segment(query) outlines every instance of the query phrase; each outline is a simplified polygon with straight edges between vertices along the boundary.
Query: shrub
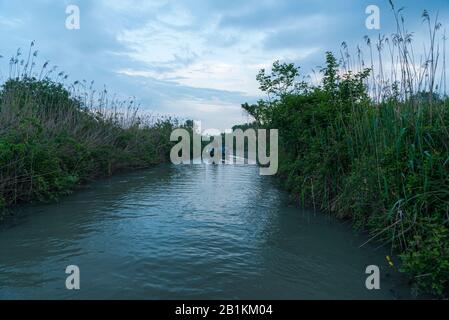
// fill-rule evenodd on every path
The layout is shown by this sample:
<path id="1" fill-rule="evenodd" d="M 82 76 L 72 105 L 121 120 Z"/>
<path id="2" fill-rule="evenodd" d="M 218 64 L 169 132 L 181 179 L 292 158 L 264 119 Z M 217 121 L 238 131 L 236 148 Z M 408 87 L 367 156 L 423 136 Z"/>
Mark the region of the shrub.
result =
<path id="1" fill-rule="evenodd" d="M 138 114 L 138 110 L 133 101 L 120 101 L 108 99 L 106 90 L 97 94 L 93 89 L 84 89 L 86 84 L 77 82 L 68 87 L 59 82 L 46 78 L 41 79 L 29 74 L 20 74 L 9 79 L 4 83 L 0 90 L 0 210 L 9 205 L 22 202 L 55 200 L 60 196 L 68 193 L 78 185 L 99 177 L 110 175 L 119 170 L 142 168 L 168 160 L 171 144 L 169 137 L 177 121 L 169 118 L 153 118 Z"/>

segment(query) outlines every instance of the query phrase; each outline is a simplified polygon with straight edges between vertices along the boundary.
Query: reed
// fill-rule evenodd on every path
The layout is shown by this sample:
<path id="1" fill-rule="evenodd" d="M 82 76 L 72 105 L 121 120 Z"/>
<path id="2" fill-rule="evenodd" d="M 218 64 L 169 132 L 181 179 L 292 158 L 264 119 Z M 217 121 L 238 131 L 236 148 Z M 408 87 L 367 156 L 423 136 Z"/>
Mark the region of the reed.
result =
<path id="1" fill-rule="evenodd" d="M 51 200 L 69 192 L 79 185 L 101 176 L 110 175 L 120 170 L 141 168 L 168 160 L 171 143 L 169 137 L 172 130 L 178 123 L 176 119 L 140 112 L 139 107 L 133 99 L 121 100 L 109 94 L 106 89 L 96 92 L 93 82 L 79 81 L 68 83 L 68 75 L 45 62 L 40 69 L 35 68 L 38 52 L 34 50 L 34 41 L 23 58 L 20 50 L 9 60 L 9 73 L 0 90 L 0 208 L 22 202 Z"/>
<path id="2" fill-rule="evenodd" d="M 396 22 L 396 32 L 390 36 L 378 36 L 375 40 L 365 37 L 365 48 L 357 45 L 354 56 L 346 43 L 341 46 L 339 61 L 332 53 L 327 53 L 326 66 L 322 70 L 322 84 L 305 84 L 289 77 L 295 65 L 276 62 L 270 76 L 263 69 L 257 78 L 267 80 L 260 87 L 270 93 L 270 99 L 251 106 L 244 104 L 243 108 L 256 119 L 265 119 L 256 125 L 280 129 L 280 173 L 282 183 L 301 203 L 353 221 L 355 226 L 369 231 L 371 242 L 377 241 L 382 246 L 387 245 L 401 257 L 401 270 L 407 273 L 418 291 L 431 292 L 441 296 L 448 295 L 449 285 L 449 102 L 446 90 L 446 37 L 437 16 L 433 17 L 425 10 L 422 15 L 428 38 L 423 47 L 423 54 L 418 56 L 412 33 L 407 30 L 402 8 L 397 10 L 391 1 L 393 16 Z M 276 83 L 288 79 L 284 83 L 295 91 L 286 93 L 278 91 L 274 100 L 272 83 Z M 284 73 L 278 70 L 291 70 Z"/>

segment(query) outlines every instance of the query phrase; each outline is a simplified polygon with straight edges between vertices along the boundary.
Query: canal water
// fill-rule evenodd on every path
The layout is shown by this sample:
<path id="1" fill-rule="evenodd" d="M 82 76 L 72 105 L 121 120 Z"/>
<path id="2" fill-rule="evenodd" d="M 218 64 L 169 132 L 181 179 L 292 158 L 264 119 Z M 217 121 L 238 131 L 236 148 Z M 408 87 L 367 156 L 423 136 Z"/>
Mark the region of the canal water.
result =
<path id="1" fill-rule="evenodd" d="M 94 183 L 54 204 L 21 206 L 13 217 L 0 226 L 0 299 L 393 299 L 410 298 L 410 288 L 395 267 L 389 267 L 386 260 L 389 249 L 373 243 L 359 248 L 368 238 L 358 234 L 348 224 L 323 214 L 302 209 L 288 201 L 288 195 L 277 187 L 275 178 L 260 176 L 257 166 L 204 165 L 188 166 L 161 165 L 148 170 L 121 175 Z M 370 291 L 365 288 L 366 268 L 370 265 L 379 265 L 381 289 Z M 80 290 L 72 291 L 66 289 L 66 268 L 71 264 L 80 268 Z"/>

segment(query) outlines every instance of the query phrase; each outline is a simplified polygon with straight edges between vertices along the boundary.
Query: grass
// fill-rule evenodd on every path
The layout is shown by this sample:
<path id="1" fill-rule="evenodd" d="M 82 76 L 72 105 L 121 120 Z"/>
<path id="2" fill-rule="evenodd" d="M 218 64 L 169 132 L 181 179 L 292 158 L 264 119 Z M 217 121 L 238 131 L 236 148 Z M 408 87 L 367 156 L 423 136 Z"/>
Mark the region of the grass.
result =
<path id="1" fill-rule="evenodd" d="M 379 241 L 381 245 L 390 245 L 392 252 L 398 253 L 401 260 L 401 271 L 408 274 L 417 292 L 429 292 L 443 297 L 448 296 L 449 286 L 449 100 L 446 94 L 445 36 L 441 24 L 425 10 L 422 16 L 430 38 L 425 54 L 415 58 L 416 47 L 411 33 L 407 31 L 401 9 L 397 10 L 391 2 L 397 29 L 391 37 L 379 36 L 377 43 L 366 37 L 366 51 L 357 46 L 355 57 L 351 55 L 347 45 L 343 42 L 339 60 L 329 51 L 326 57 L 326 66 L 321 70 L 322 82 L 313 85 L 307 78 L 299 79 L 299 69 L 292 64 L 275 62 L 270 73 L 262 69 L 257 78 L 269 98 L 254 105 L 243 104 L 243 108 L 256 119 L 255 126 L 280 129 L 280 176 L 283 184 L 301 203 L 354 222 L 355 227 L 368 230 L 371 234 L 370 241 Z"/>
<path id="2" fill-rule="evenodd" d="M 32 43 L 28 54 L 23 59 L 20 50 L 10 61 L 9 75 L 0 90 L 0 209 L 23 202 L 44 201 L 53 200 L 70 192 L 79 185 L 99 177 L 111 175 L 118 171 L 142 168 L 168 160 L 171 147 L 170 134 L 177 122 L 175 119 L 146 115 L 142 115 L 132 99 L 121 101 L 115 98 L 110 98 L 106 90 L 97 92 L 92 88 L 92 84 L 77 81 L 69 85 L 64 84 L 68 77 L 62 72 L 56 74 L 56 68 L 50 68 L 47 61 L 38 72 L 34 70 L 37 51 L 33 52 L 34 43 Z"/>

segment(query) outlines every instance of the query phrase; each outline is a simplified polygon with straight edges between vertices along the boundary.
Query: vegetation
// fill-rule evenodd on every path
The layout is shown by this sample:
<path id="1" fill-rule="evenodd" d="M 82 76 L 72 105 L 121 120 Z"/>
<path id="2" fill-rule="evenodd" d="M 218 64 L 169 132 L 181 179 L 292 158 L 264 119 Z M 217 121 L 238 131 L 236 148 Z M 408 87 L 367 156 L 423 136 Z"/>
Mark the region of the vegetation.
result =
<path id="1" fill-rule="evenodd" d="M 275 62 L 270 74 L 263 70 L 257 76 L 261 90 L 267 93 L 267 99 L 252 105 L 244 104 L 243 108 L 254 118 L 256 126 L 280 129 L 280 174 L 283 185 L 302 203 L 354 221 L 356 227 L 368 229 L 373 239 L 389 245 L 399 254 L 402 262 L 401 270 L 409 274 L 418 289 L 440 295 L 448 295 L 449 284 L 449 100 L 446 94 L 445 36 L 441 37 L 441 25 L 425 11 L 422 17 L 428 28 L 429 40 L 424 56 L 419 59 L 414 55 L 412 36 L 407 31 L 400 11 L 392 5 L 398 31 L 390 37 L 379 37 L 376 43 L 366 37 L 368 62 L 359 46 L 355 57 L 350 55 L 347 45 L 343 42 L 340 60 L 328 51 L 320 82 L 300 78 L 299 69 L 292 64 Z M 0 89 L 0 208 L 23 202 L 52 200 L 95 178 L 110 175 L 120 170 L 141 168 L 168 160 L 171 147 L 170 134 L 177 121 L 169 118 L 142 116 L 132 100 L 124 101 L 109 98 L 106 90 L 97 93 L 83 81 L 64 86 L 67 76 L 62 72 L 58 74 L 45 63 L 39 72 L 34 71 L 36 54 L 32 44 L 28 54 L 23 60 L 20 51 L 10 60 L 9 76 Z"/>
<path id="2" fill-rule="evenodd" d="M 337 60 L 334 54 L 327 52 L 326 65 L 321 71 L 322 79 L 318 84 L 299 78 L 299 69 L 292 64 L 275 62 L 270 73 L 262 69 L 257 78 L 263 91 L 267 93 L 267 99 L 252 105 L 244 104 L 243 108 L 254 118 L 257 126 L 280 129 L 280 173 L 282 184 L 302 203 L 333 214 L 339 217 L 352 219 L 356 227 L 365 228 L 372 234 L 370 241 L 377 240 L 389 245 L 401 258 L 401 270 L 409 274 L 417 289 L 443 296 L 448 294 L 449 284 L 449 101 L 445 92 L 446 83 L 445 60 L 441 69 L 439 49 L 445 47 L 445 37 L 440 38 L 441 25 L 424 11 L 423 20 L 429 28 L 430 44 L 420 63 L 416 62 L 410 34 L 405 32 L 404 19 L 392 3 L 398 31 L 390 37 L 379 37 L 374 49 L 370 38 L 365 38 L 370 62 L 365 64 L 362 50 L 358 47 L 356 59 L 349 54 L 347 45 L 343 42 L 341 59 Z M 391 63 L 390 69 L 386 69 L 387 61 Z"/>
<path id="3" fill-rule="evenodd" d="M 32 52 L 33 42 L 28 57 L 22 61 L 20 50 L 10 61 L 10 73 L 0 90 L 0 208 L 23 202 L 52 200 L 71 191 L 78 185 L 99 177 L 108 176 L 120 170 L 141 168 L 168 160 L 171 147 L 170 134 L 176 121 L 168 118 L 145 116 L 139 115 L 138 108 L 132 100 L 121 101 L 109 98 L 106 89 L 98 93 L 84 82 L 76 82 L 69 86 L 62 84 L 68 77 L 63 73 L 53 76 L 55 69 L 48 69 L 48 63 L 44 64 L 40 72 L 33 72 L 37 52 Z"/>

